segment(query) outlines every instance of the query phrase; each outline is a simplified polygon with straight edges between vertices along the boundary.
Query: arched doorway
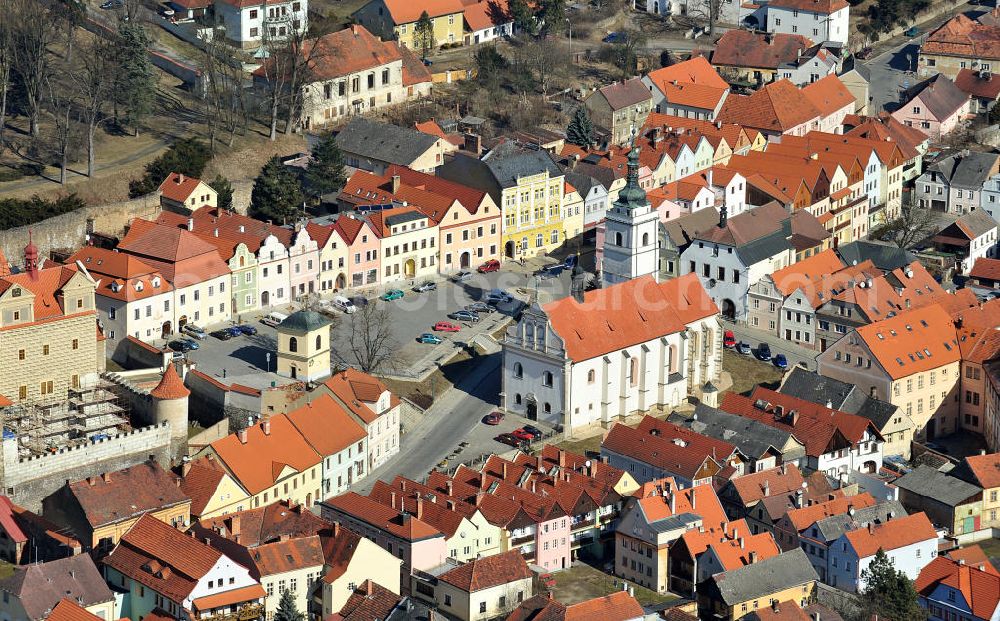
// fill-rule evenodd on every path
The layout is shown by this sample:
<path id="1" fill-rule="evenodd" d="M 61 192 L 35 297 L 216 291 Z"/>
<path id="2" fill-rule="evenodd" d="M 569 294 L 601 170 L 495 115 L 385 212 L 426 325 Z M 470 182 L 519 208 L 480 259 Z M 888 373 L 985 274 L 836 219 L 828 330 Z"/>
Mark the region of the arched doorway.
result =
<path id="1" fill-rule="evenodd" d="M 261 306 L 265 307 L 269 305 L 269 292 L 267 291 L 263 291 L 261 295 Z"/>
<path id="2" fill-rule="evenodd" d="M 161 331 L 161 338 L 168 338 L 172 333 L 171 321 L 167 321 L 162 324 Z"/>
<path id="3" fill-rule="evenodd" d="M 307 508 L 312 506 L 312 495 L 311 493 L 307 493 L 305 504 Z"/>
<path id="4" fill-rule="evenodd" d="M 188 322 L 188 319 L 186 315 L 182 315 L 178 320 L 177 324 L 178 328 L 179 329 L 183 328 Z"/>
<path id="5" fill-rule="evenodd" d="M 469 268 L 471 263 L 471 256 L 470 252 L 466 251 L 461 253 L 460 258 L 460 268 L 465 269 Z"/>
<path id="6" fill-rule="evenodd" d="M 734 320 L 736 311 L 735 305 L 733 301 L 729 299 L 724 299 L 722 302 L 722 306 L 721 310 L 723 317 L 728 320 Z"/>
<path id="7" fill-rule="evenodd" d="M 415 274 L 415 260 L 411 258 L 412 259 L 407 259 L 404 263 L 404 274 L 406 278 L 412 278 Z"/>
<path id="8" fill-rule="evenodd" d="M 342 273 L 339 273 L 336 279 L 336 289 L 342 289 L 346 288 L 346 275 Z"/>
<path id="9" fill-rule="evenodd" d="M 871 474 L 877 472 L 877 465 L 875 461 L 870 460 L 864 462 L 863 467 L 863 472 Z"/>
<path id="10" fill-rule="evenodd" d="M 506 258 L 514 258 L 515 247 L 513 241 L 507 241 L 504 246 L 504 253 Z"/>
<path id="11" fill-rule="evenodd" d="M 537 420 L 537 416 L 538 406 L 536 399 L 533 395 L 528 395 L 526 401 L 526 417 L 530 420 Z"/>

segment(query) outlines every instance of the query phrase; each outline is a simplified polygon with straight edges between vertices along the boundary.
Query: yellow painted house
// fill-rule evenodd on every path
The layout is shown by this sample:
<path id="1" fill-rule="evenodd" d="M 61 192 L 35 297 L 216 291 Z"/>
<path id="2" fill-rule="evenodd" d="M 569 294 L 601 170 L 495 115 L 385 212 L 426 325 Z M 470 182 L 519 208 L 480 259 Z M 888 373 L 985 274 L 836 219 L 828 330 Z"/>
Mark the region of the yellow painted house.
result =
<path id="1" fill-rule="evenodd" d="M 460 0 L 426 0 L 422 2 L 414 2 L 410 0 L 373 0 L 352 14 L 355 21 L 383 39 L 396 39 L 401 44 L 411 49 L 417 50 L 421 47 L 415 38 L 417 23 L 426 10 L 433 26 L 435 46 L 463 42 L 463 14 L 464 6 Z"/>
<path id="2" fill-rule="evenodd" d="M 466 155 L 458 155 L 438 169 L 438 176 L 475 187 L 489 193 L 502 210 L 501 242 L 504 256 L 510 259 L 521 259 L 547 254 L 562 245 L 565 240 L 563 203 L 565 191 L 564 174 L 547 151 L 527 149 L 508 143 L 496 148 L 480 160 Z"/>
<path id="3" fill-rule="evenodd" d="M 813 601 L 818 575 L 803 550 L 796 548 L 773 557 L 713 576 L 703 588 L 699 586 L 698 597 L 699 617 L 731 621 L 745 618 L 754 611 L 770 608 L 775 604 L 792 601 L 804 607 Z"/>

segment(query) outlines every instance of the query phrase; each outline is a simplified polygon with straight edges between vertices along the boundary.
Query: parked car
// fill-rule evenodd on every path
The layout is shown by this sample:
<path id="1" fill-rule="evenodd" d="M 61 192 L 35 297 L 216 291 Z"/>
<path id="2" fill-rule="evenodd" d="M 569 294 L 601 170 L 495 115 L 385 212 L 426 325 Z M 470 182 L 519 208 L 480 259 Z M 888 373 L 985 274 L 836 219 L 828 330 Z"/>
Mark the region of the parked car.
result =
<path id="1" fill-rule="evenodd" d="M 262 323 L 271 327 L 275 327 L 281 324 L 288 316 L 283 313 L 275 312 L 271 312 L 264 316 L 261 320 Z"/>
<path id="2" fill-rule="evenodd" d="M 503 433 L 496 436 L 495 440 L 504 444 L 514 447 L 518 447 L 522 444 L 522 440 L 510 433 Z"/>
<path id="3" fill-rule="evenodd" d="M 423 333 L 416 339 L 419 343 L 436 345 L 441 343 L 444 341 L 439 337 L 432 333 Z"/>
<path id="4" fill-rule="evenodd" d="M 349 299 L 355 307 L 360 308 L 368 305 L 369 301 L 366 297 L 360 295 L 356 295 L 349 298 Z"/>
<path id="5" fill-rule="evenodd" d="M 771 352 L 768 343 L 760 343 L 755 353 L 756 358 L 762 361 L 771 361 Z"/>
<path id="6" fill-rule="evenodd" d="M 602 42 L 611 44 L 616 43 L 625 39 L 624 33 L 616 32 L 609 32 L 606 36 L 602 38 Z"/>
<path id="7" fill-rule="evenodd" d="M 356 312 L 357 308 L 351 300 L 343 296 L 337 296 L 334 297 L 331 303 L 332 308 L 347 314 L 352 314 Z"/>
<path id="8" fill-rule="evenodd" d="M 404 296 L 404 292 L 400 290 L 396 289 L 391 289 L 385 292 L 381 297 L 382 300 L 387 301 L 391 301 L 403 298 Z"/>
<path id="9" fill-rule="evenodd" d="M 243 335 L 243 331 L 237 326 L 231 326 L 222 329 L 229 333 L 231 337 L 238 337 Z"/>
<path id="10" fill-rule="evenodd" d="M 487 261 L 480 265 L 477 269 L 478 272 L 483 273 L 494 272 L 499 271 L 500 267 L 500 261 L 493 259 Z"/>
<path id="11" fill-rule="evenodd" d="M 497 425 L 504 420 L 504 414 L 498 410 L 486 415 L 482 420 L 483 423 L 489 425 L 493 426 Z"/>
<path id="12" fill-rule="evenodd" d="M 236 326 L 244 335 L 257 335 L 257 330 L 254 326 L 245 324 L 240 325 Z"/>
<path id="13" fill-rule="evenodd" d="M 750 344 L 742 341 L 740 341 L 736 346 L 736 351 L 743 355 L 749 355 L 752 353 Z"/>
<path id="14" fill-rule="evenodd" d="M 784 370 L 788 368 L 788 364 L 786 356 L 783 354 L 776 354 L 772 359 L 772 364 L 779 369 Z"/>
<path id="15" fill-rule="evenodd" d="M 191 345 L 192 342 L 186 339 L 176 339 L 169 342 L 168 347 L 172 350 L 176 352 L 185 353 L 194 349 Z"/>
<path id="16" fill-rule="evenodd" d="M 118 8 L 124 6 L 124 0 L 108 0 L 99 6 L 101 9 L 108 10 Z"/>
<path id="17" fill-rule="evenodd" d="M 434 331 L 449 332 L 459 332 L 461 329 L 461 327 L 457 325 L 450 322 L 443 322 L 437 322 L 433 327 Z"/>
<path id="18" fill-rule="evenodd" d="M 478 315 L 474 312 L 466 310 L 458 310 L 448 315 L 449 318 L 458 321 L 478 322 L 480 319 Z"/>
<path id="19" fill-rule="evenodd" d="M 204 329 L 194 324 L 189 324 L 184 325 L 180 331 L 194 338 L 199 340 L 207 338 L 207 334 Z"/>
<path id="20" fill-rule="evenodd" d="M 533 435 L 533 437 L 537 439 L 542 437 L 543 433 L 540 429 L 530 424 L 526 424 L 521 428 L 525 431 Z"/>
<path id="21" fill-rule="evenodd" d="M 420 293 L 426 292 L 433 291 L 437 289 L 436 283 L 429 281 L 427 281 L 418 285 L 413 288 L 414 291 Z"/>
<path id="22" fill-rule="evenodd" d="M 565 269 L 571 269 L 575 267 L 578 261 L 578 255 L 569 255 L 566 259 L 563 265 L 564 265 Z"/>
<path id="23" fill-rule="evenodd" d="M 233 334 L 229 330 L 224 328 L 212 332 L 211 335 L 216 338 L 222 340 L 229 340 L 233 338 Z"/>
<path id="24" fill-rule="evenodd" d="M 732 349 L 736 347 L 736 341 L 735 337 L 734 332 L 730 330 L 727 330 L 724 332 L 723 345 L 726 348 Z"/>
<path id="25" fill-rule="evenodd" d="M 534 435 L 522 428 L 520 428 L 513 431 L 511 434 L 520 440 L 525 441 L 530 441 L 534 440 Z"/>
<path id="26" fill-rule="evenodd" d="M 496 312 L 496 309 L 488 304 L 483 302 L 475 302 L 465 307 L 464 310 L 469 311 L 476 313 L 491 313 Z"/>
<path id="27" fill-rule="evenodd" d="M 464 282 L 468 280 L 472 277 L 472 273 L 468 271 L 461 271 L 451 276 L 450 280 L 453 282 L 458 283 Z"/>
<path id="28" fill-rule="evenodd" d="M 200 344 L 196 341 L 190 338 L 186 337 L 181 337 L 180 341 L 181 340 L 187 342 L 190 350 L 196 350 L 200 349 Z"/>
<path id="29" fill-rule="evenodd" d="M 916 26 L 912 26 L 904 33 L 907 37 L 912 38 L 919 36 L 922 32 L 920 28 Z"/>

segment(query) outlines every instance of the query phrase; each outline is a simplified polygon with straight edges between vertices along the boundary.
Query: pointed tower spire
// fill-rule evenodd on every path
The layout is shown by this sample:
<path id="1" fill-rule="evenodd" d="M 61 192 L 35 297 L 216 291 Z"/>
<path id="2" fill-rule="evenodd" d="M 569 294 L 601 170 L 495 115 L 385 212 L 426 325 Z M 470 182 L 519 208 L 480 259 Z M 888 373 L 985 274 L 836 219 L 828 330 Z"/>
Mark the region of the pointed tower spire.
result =
<path id="1" fill-rule="evenodd" d="M 32 237 L 32 230 L 29 228 L 29 241 L 24 250 L 24 255 L 25 269 L 33 281 L 38 278 L 38 248 L 33 244 Z"/>

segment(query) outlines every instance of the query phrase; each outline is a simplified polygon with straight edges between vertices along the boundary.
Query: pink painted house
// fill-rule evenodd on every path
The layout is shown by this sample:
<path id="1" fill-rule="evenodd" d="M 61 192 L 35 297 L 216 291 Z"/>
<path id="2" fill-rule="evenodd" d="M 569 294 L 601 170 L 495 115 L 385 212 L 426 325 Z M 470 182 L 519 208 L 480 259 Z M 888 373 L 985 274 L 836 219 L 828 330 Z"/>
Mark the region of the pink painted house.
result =
<path id="1" fill-rule="evenodd" d="M 953 131 L 968 119 L 971 113 L 970 96 L 956 86 L 954 82 L 943 75 L 938 74 L 912 87 L 903 93 L 904 103 L 892 114 L 893 118 L 907 126 L 917 128 L 926 134 L 932 140 L 937 140 Z"/>
<path id="2" fill-rule="evenodd" d="M 338 218 L 333 225 L 340 238 L 348 244 L 347 262 L 348 286 L 354 288 L 374 286 L 379 284 L 380 263 L 379 248 L 379 239 L 375 232 L 366 221 L 356 218 L 351 213 Z"/>
<path id="3" fill-rule="evenodd" d="M 312 238 L 305 226 L 296 224 L 288 250 L 289 254 L 289 280 L 293 299 L 315 293 L 319 291 L 319 253 L 317 241 Z"/>

